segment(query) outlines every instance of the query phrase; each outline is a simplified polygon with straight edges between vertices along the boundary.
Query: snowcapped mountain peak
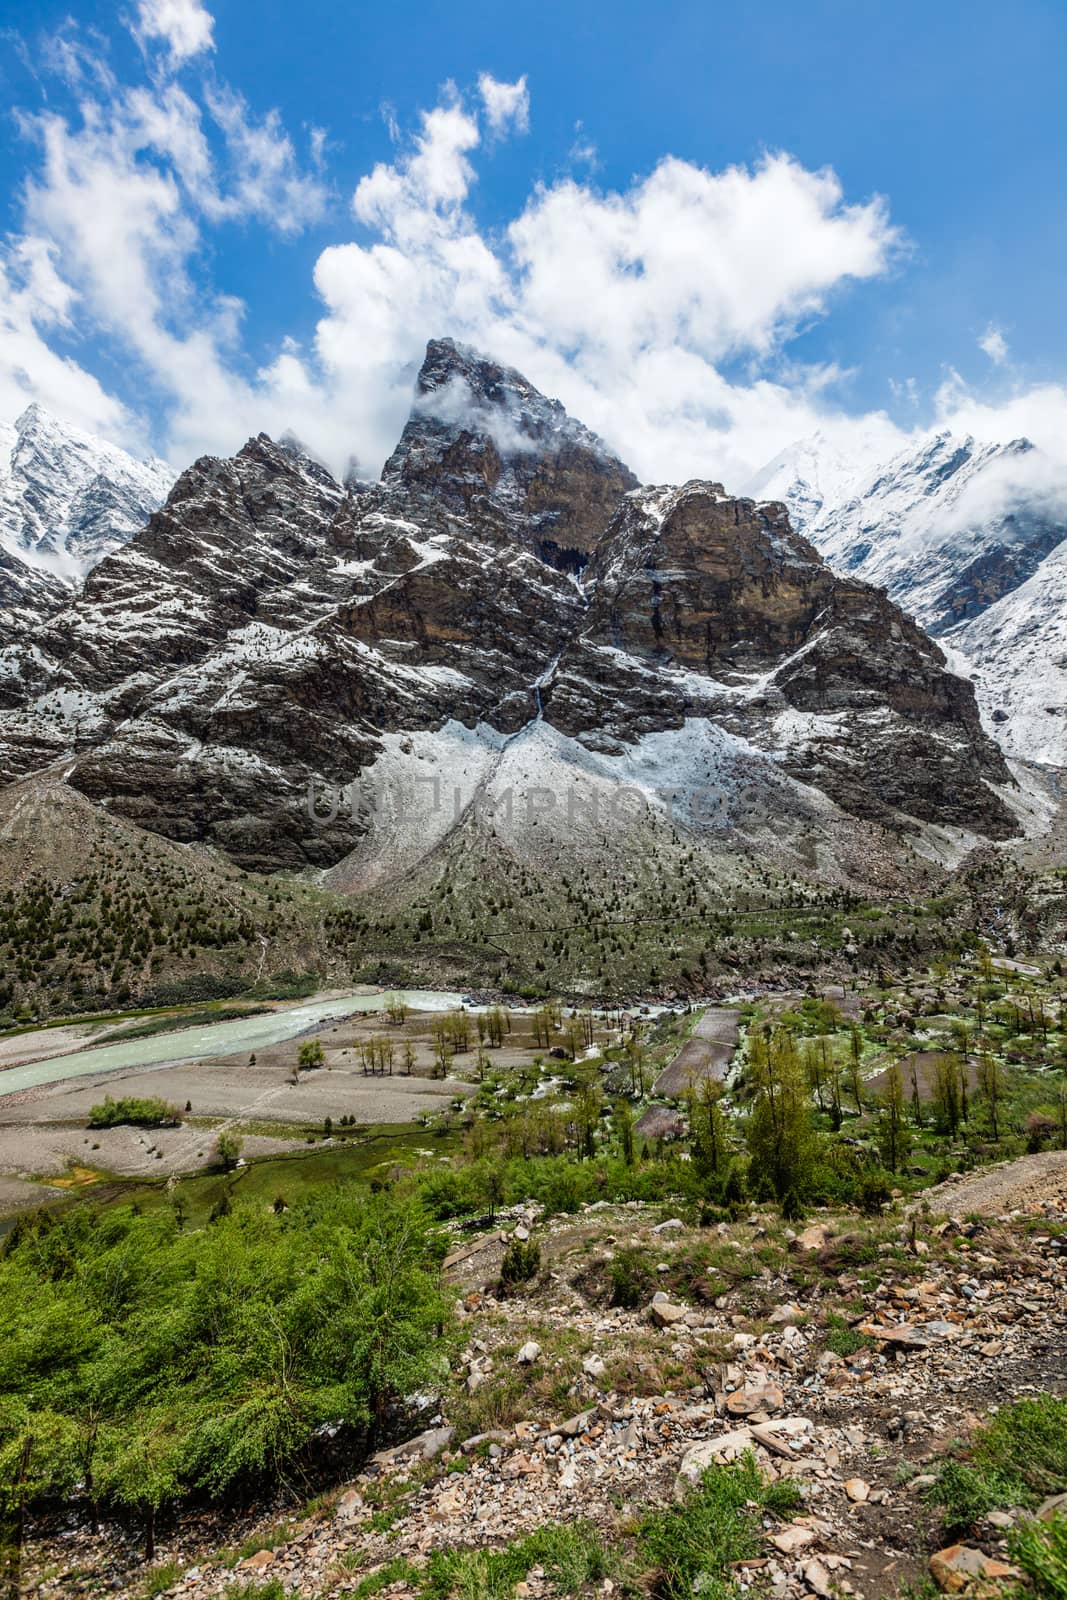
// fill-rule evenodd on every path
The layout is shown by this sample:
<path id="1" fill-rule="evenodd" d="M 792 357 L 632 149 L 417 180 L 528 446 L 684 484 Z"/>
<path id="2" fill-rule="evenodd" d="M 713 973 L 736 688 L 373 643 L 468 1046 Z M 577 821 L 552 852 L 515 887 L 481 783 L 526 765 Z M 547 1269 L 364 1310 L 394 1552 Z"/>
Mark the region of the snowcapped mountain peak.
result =
<path id="1" fill-rule="evenodd" d="M 582 564 L 622 494 L 637 486 L 637 479 L 596 434 L 568 414 L 560 402 L 545 396 L 521 374 L 451 340 L 431 340 L 419 375 L 411 413 L 397 446 L 383 468 L 382 483 L 417 493 L 464 514 L 476 499 L 489 502 L 505 527 L 533 547 L 537 554 L 576 571 Z"/>
<path id="2" fill-rule="evenodd" d="M 941 428 L 916 438 L 872 464 L 843 466 L 840 446 L 818 434 L 797 443 L 771 461 L 752 484 L 786 502 L 799 526 L 833 567 L 885 588 L 892 599 L 950 647 L 973 675 L 986 721 L 1009 752 L 1057 764 L 1067 764 L 1067 719 L 1058 708 L 1067 702 L 1066 619 L 1063 614 L 1063 561 L 1067 528 L 1067 491 L 1062 472 L 1025 436 L 997 442 Z"/>
<path id="3" fill-rule="evenodd" d="M 154 459 L 138 460 L 122 449 L 61 420 L 34 401 L 13 422 L 0 424 L 0 547 L 21 562 L 36 567 L 69 584 L 78 581 L 98 561 L 132 537 L 164 499 L 174 476 L 165 463 Z"/>

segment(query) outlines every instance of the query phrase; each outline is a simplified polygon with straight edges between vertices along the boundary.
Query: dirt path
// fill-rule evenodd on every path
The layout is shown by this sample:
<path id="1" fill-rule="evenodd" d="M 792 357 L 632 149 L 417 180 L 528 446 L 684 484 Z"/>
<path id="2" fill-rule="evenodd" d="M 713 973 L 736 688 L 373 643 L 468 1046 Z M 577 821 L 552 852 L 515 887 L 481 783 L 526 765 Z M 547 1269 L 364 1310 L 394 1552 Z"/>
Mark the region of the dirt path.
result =
<path id="1" fill-rule="evenodd" d="M 945 1206 L 954 1214 L 975 1213 L 1001 1215 L 1014 1210 L 1023 1210 L 1049 1202 L 1062 1209 L 1067 1207 L 1067 1151 L 1052 1151 L 1026 1156 L 976 1173 L 959 1181 L 943 1184 L 925 1193 L 934 1211 Z"/>

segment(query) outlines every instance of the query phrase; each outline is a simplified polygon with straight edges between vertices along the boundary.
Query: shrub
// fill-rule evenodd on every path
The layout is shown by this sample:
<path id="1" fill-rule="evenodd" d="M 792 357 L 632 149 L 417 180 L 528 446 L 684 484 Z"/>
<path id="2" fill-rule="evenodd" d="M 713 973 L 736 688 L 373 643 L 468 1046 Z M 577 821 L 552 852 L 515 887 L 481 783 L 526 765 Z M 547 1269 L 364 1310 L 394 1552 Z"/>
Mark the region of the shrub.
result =
<path id="1" fill-rule="evenodd" d="M 101 1129 L 126 1124 L 150 1128 L 180 1126 L 181 1116 L 177 1108 L 158 1097 L 142 1098 L 126 1097 L 116 1100 L 106 1094 L 105 1100 L 90 1109 L 88 1126 L 92 1129 Z"/>
<path id="2" fill-rule="evenodd" d="M 536 1277 L 541 1265 L 541 1254 L 539 1244 L 534 1240 L 524 1241 L 512 1238 L 505 1249 L 501 1266 L 500 1281 L 501 1289 L 505 1292 Z"/>
<path id="3" fill-rule="evenodd" d="M 1001 1410 L 980 1435 L 974 1450 L 975 1463 L 988 1469 L 1002 1471 L 1022 1480 L 1034 1499 L 1062 1491 L 1067 1483 L 1067 1400 L 1043 1394 L 1030 1398 L 1024 1398 Z"/>
<path id="4" fill-rule="evenodd" d="M 649 1300 L 653 1292 L 653 1278 L 647 1262 L 641 1252 L 632 1248 L 622 1248 L 617 1250 L 610 1264 L 611 1305 L 625 1309 L 636 1309 Z"/>
<path id="5" fill-rule="evenodd" d="M 182 1232 L 169 1208 L 142 1217 L 129 1210 L 79 1211 L 23 1228 L 0 1257 L 0 1502 L 31 1438 L 34 1477 L 30 1497 L 72 1493 L 91 1476 L 99 1503 L 141 1512 L 150 1530 L 157 1509 L 193 1491 L 215 1500 L 286 1472 L 322 1427 L 342 1417 L 357 1447 L 371 1445 L 375 1427 L 399 1398 L 437 1380 L 447 1359 L 446 1304 L 437 1287 L 439 1250 L 418 1210 L 354 1184 L 319 1193 L 279 1215 L 257 1204 L 236 1204 L 209 1229 Z M 92 1428 L 86 1426 L 85 1396 L 91 1383 L 96 1411 Z"/>

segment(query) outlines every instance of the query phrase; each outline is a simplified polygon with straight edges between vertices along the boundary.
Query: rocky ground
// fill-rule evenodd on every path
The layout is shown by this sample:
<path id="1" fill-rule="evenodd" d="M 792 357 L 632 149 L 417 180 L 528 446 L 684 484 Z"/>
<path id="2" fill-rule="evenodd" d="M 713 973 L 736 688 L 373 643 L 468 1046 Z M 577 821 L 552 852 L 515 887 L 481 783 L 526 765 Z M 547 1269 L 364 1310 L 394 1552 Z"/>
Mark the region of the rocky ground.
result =
<path id="1" fill-rule="evenodd" d="M 938 1458 L 992 1410 L 1018 1396 L 1067 1388 L 1067 1211 L 1062 1198 L 1035 1198 L 1031 1161 L 957 1186 L 949 1215 L 937 1205 L 870 1219 L 822 1216 L 796 1234 L 766 1215 L 698 1230 L 660 1206 L 592 1206 L 575 1217 L 542 1221 L 533 1210 L 502 1217 L 474 1241 L 460 1230 L 445 1266 L 461 1331 L 449 1379 L 403 1436 L 345 1484 L 296 1512 L 290 1499 L 224 1526 L 193 1519 L 165 1533 L 159 1555 L 173 1600 L 207 1600 L 241 1581 L 273 1578 L 298 1596 L 343 1595 L 400 1556 L 419 1569 L 434 1551 L 506 1546 L 527 1530 L 589 1519 L 621 1550 L 642 1508 L 673 1502 L 706 1466 L 752 1450 L 766 1479 L 794 1479 L 803 1498 L 798 1512 L 764 1517 L 765 1551 L 737 1577 L 779 1599 L 836 1592 L 876 1600 L 924 1577 L 945 1538 L 927 1497 Z M 60 1540 L 40 1529 L 29 1594 L 146 1593 L 131 1530 L 96 1537 L 70 1526 Z M 931 1569 L 945 1589 L 996 1573 L 1014 1512 L 1007 1507 Z M 515 1232 L 540 1240 L 543 1264 L 536 1280 L 505 1299 L 494 1291 L 504 1240 Z M 525 1579 L 526 1597 L 553 1592 L 537 1567 Z M 410 1593 L 410 1578 L 386 1585 L 385 1593 Z"/>

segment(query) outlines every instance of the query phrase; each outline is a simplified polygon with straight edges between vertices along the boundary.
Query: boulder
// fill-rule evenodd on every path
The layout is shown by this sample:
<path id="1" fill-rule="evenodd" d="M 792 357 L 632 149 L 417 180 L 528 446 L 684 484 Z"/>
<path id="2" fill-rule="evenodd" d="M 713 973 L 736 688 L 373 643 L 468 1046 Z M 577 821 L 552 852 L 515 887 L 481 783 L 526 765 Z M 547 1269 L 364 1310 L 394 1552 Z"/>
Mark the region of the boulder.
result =
<path id="1" fill-rule="evenodd" d="M 681 1496 L 687 1487 L 699 1483 L 704 1473 L 709 1467 L 738 1459 L 744 1452 L 752 1447 L 752 1434 L 748 1428 L 740 1428 L 695 1444 L 686 1451 L 680 1462 L 675 1486 L 676 1495 Z"/>
<path id="2" fill-rule="evenodd" d="M 653 1320 L 660 1327 L 669 1327 L 681 1322 L 686 1318 L 688 1308 L 672 1303 L 664 1293 L 657 1293 L 654 1297 L 650 1307 L 650 1313 Z"/>
<path id="3" fill-rule="evenodd" d="M 988 1556 L 980 1549 L 967 1545 L 955 1544 L 935 1553 L 929 1560 L 930 1573 L 941 1590 L 948 1593 L 960 1593 L 972 1587 L 986 1588 L 990 1585 L 1019 1579 L 1021 1575 L 1017 1568 Z"/>

